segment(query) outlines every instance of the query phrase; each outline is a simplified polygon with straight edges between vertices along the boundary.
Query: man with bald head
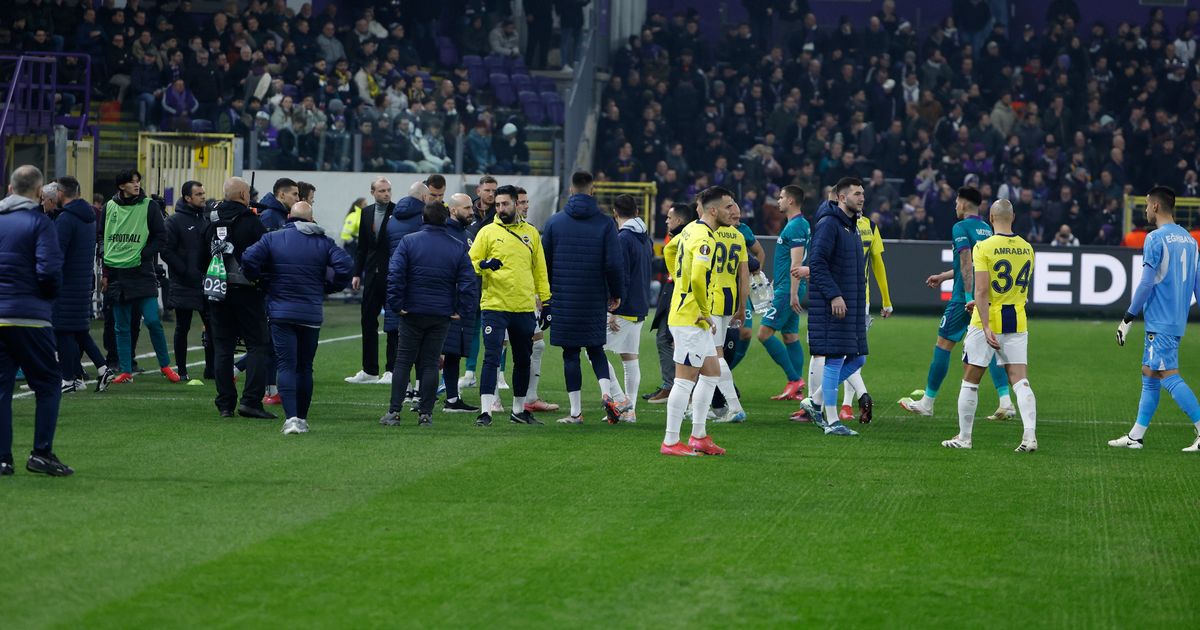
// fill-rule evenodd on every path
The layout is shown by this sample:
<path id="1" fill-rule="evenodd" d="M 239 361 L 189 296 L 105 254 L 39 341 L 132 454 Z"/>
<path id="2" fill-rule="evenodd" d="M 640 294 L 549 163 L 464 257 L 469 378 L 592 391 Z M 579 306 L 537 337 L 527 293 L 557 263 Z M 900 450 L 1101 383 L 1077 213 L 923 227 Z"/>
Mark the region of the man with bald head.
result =
<path id="1" fill-rule="evenodd" d="M 283 227 L 264 236 L 247 250 L 243 258 L 243 269 L 246 276 L 265 288 L 267 309 L 278 377 L 278 386 L 286 419 L 281 430 L 285 435 L 308 433 L 308 414 L 313 392 L 313 366 L 323 319 L 323 301 L 326 294 L 342 290 L 349 283 L 353 267 L 351 259 L 313 220 L 313 210 L 309 203 L 301 201 L 294 204 Z"/>
<path id="2" fill-rule="evenodd" d="M 443 379 L 446 389 L 446 396 L 442 411 L 450 413 L 479 413 L 479 408 L 462 400 L 458 380 L 461 359 L 471 351 L 472 339 L 477 328 L 478 312 L 478 304 L 474 304 L 473 315 L 451 321 L 442 347 L 443 361 Z M 473 201 L 470 196 L 462 193 L 451 195 L 448 201 L 449 218 L 446 222 L 446 232 L 469 249 L 473 240 L 466 230 L 474 219 Z M 479 295 L 480 287 L 479 278 L 474 276 L 475 294 Z"/>
<path id="3" fill-rule="evenodd" d="M 36 396 L 34 443 L 26 468 L 31 472 L 59 476 L 68 476 L 74 472 L 53 454 L 52 448 L 61 397 L 60 370 L 51 322 L 53 306 L 61 281 L 63 258 L 56 230 L 50 219 L 43 213 L 39 203 L 43 176 L 35 166 L 21 166 L 10 177 L 10 194 L 0 201 L 0 477 L 15 473 L 12 451 L 12 397 L 17 369 L 23 369 L 28 383 Z"/>
<path id="4" fill-rule="evenodd" d="M 394 209 L 386 229 L 387 245 L 385 263 L 390 260 L 400 242 L 404 237 L 421 229 L 425 205 L 431 198 L 430 188 L 423 182 L 417 181 L 409 187 L 407 196 L 401 199 Z M 398 349 L 398 331 L 400 327 L 399 315 L 389 309 L 384 309 L 384 329 L 386 336 L 385 372 L 376 383 L 383 385 L 390 385 L 393 377 L 393 369 Z M 406 392 L 408 399 L 416 398 L 416 389 Z M 382 280 L 385 285 L 387 273 L 385 272 Z"/>
<path id="5" fill-rule="evenodd" d="M 209 282 L 204 283 L 209 301 L 213 331 L 214 375 L 217 392 L 215 403 L 221 417 L 232 417 L 235 411 L 245 418 L 275 419 L 274 415 L 263 409 L 262 400 L 266 389 L 271 349 L 265 306 L 262 293 L 245 275 L 242 268 L 243 254 L 266 234 L 266 229 L 249 207 L 250 186 L 243 178 L 233 177 L 226 180 L 223 189 L 223 201 L 216 207 L 204 232 L 203 242 L 209 244 L 211 251 L 221 251 L 227 271 L 226 291 L 223 297 L 209 290 Z M 239 336 L 246 345 L 246 378 L 239 405 L 233 370 L 235 346 Z M 211 257 L 201 257 L 201 274 L 206 274 Z"/>
<path id="6" fill-rule="evenodd" d="M 389 220 L 396 206 L 392 201 L 392 184 L 387 178 L 379 177 L 372 182 L 370 191 L 375 203 L 362 209 L 357 249 L 351 287 L 355 290 L 362 289 L 361 300 L 362 365 L 358 373 L 343 380 L 352 384 L 374 384 L 380 382 L 378 339 L 378 315 L 385 301 L 388 254 L 388 236 Z"/>

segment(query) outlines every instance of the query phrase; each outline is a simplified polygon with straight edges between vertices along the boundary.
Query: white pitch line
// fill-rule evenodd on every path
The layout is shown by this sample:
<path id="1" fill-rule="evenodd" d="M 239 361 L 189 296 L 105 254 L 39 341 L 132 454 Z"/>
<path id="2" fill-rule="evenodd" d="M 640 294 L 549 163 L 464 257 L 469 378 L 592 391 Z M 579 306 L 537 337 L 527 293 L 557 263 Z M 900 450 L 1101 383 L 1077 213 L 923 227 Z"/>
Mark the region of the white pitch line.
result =
<path id="1" fill-rule="evenodd" d="M 356 339 L 360 339 L 362 334 L 353 335 L 319 340 L 318 344 L 320 345 Z M 26 398 L 34 395 L 33 391 L 25 391 L 25 392 L 14 394 L 13 399 L 17 399 Z M 133 358 L 138 359 L 153 358 L 157 356 L 156 353 L 151 352 L 138 355 Z M 196 367 L 204 364 L 204 360 L 187 363 L 185 367 Z M 202 350 L 204 346 L 197 346 L 195 347 L 189 347 L 188 351 Z M 85 381 L 85 386 L 90 386 L 96 384 L 95 380 Z"/>

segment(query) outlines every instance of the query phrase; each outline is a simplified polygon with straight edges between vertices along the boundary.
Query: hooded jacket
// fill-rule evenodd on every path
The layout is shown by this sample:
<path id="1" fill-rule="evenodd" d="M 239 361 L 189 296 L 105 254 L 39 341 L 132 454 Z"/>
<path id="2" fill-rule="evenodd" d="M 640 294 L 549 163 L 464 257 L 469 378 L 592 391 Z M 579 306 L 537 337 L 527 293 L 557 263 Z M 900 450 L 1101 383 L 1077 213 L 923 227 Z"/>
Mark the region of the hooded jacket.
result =
<path id="1" fill-rule="evenodd" d="M 621 305 L 614 311 L 615 315 L 634 318 L 638 321 L 644 320 L 649 310 L 651 268 L 653 257 L 653 245 L 647 231 L 645 223 L 640 217 L 626 221 L 616 233 L 623 255 L 624 284 L 625 290 L 621 297 Z"/>
<path id="2" fill-rule="evenodd" d="M 868 354 L 866 331 L 866 288 L 865 261 L 861 239 L 854 218 L 848 217 L 834 202 L 824 201 L 818 210 L 807 254 L 810 269 L 808 322 L 811 354 L 827 356 Z M 847 311 L 844 318 L 838 319 L 833 316 L 830 303 L 836 296 L 844 299 Z"/>
<path id="3" fill-rule="evenodd" d="M 168 308 L 202 310 L 206 304 L 203 293 L 203 273 L 197 270 L 202 266 L 206 267 L 211 258 L 209 241 L 205 240 L 204 233 L 208 220 L 204 209 L 192 207 L 181 198 L 176 202 L 174 213 L 165 220 L 166 246 L 160 256 L 168 268 L 170 285 Z"/>
<path id="4" fill-rule="evenodd" d="M 63 257 L 54 225 L 35 201 L 13 194 L 0 201 L 0 320 L 26 320 L 21 323 L 49 326 L 52 318 L 52 302 L 57 294 L 61 280 Z"/>
<path id="5" fill-rule="evenodd" d="M 423 214 L 425 203 L 421 200 L 407 195 L 395 206 L 389 219 L 385 220 L 387 244 L 386 251 L 381 247 L 381 253 L 386 252 L 385 265 L 386 271 L 379 275 L 380 281 L 387 283 L 390 273 L 390 262 L 394 253 L 403 238 L 420 230 L 423 224 Z M 399 314 L 389 309 L 384 309 L 384 332 L 398 331 L 399 323 Z"/>
<path id="6" fill-rule="evenodd" d="M 550 332 L 551 344 L 558 346 L 584 347 L 603 346 L 607 336 L 607 309 L 609 300 L 622 298 L 625 292 L 625 266 L 615 223 L 611 218 L 602 214 L 594 196 L 573 193 L 562 210 L 547 221 L 542 238 L 542 245 L 545 252 L 551 293 L 556 296 L 552 309 L 553 323 Z"/>
<path id="7" fill-rule="evenodd" d="M 325 295 L 344 289 L 350 280 L 353 269 L 353 261 L 316 223 L 303 221 L 289 221 L 283 228 L 267 234 L 246 250 L 242 258 L 243 271 L 249 280 L 259 280 L 261 287 L 265 287 L 267 310 L 271 323 L 284 323 L 319 327 L 323 322 L 323 303 Z"/>
<path id="8" fill-rule="evenodd" d="M 87 331 L 92 315 L 93 290 L 96 253 L 96 219 L 94 210 L 88 202 L 81 199 L 75 199 L 68 203 L 54 220 L 59 247 L 63 255 L 62 282 L 53 310 L 53 326 L 57 331 Z"/>
<path id="9" fill-rule="evenodd" d="M 259 201 L 259 218 L 267 231 L 274 231 L 282 228 L 287 224 L 289 211 L 271 192 L 267 192 Z"/>
<path id="10" fill-rule="evenodd" d="M 211 246 L 212 241 L 217 238 L 218 228 L 224 227 L 228 229 L 226 241 L 234 246 L 233 257 L 241 264 L 245 251 L 258 242 L 267 233 L 265 228 L 248 206 L 235 201 L 227 201 L 220 202 L 210 214 L 208 223 L 205 227 L 202 243 Z M 206 273 L 211 257 L 207 252 L 200 256 L 197 268 L 202 276 Z M 229 291 L 240 290 L 244 287 L 230 284 Z"/>
<path id="11" fill-rule="evenodd" d="M 155 269 L 155 259 L 167 243 L 163 212 L 157 202 L 147 199 L 144 192 L 132 199 L 124 199 L 119 192 L 107 203 L 104 210 L 106 235 L 111 223 L 119 222 L 118 213 L 138 211 L 136 207 L 146 202 L 146 225 L 148 232 L 140 251 L 140 260 L 137 265 L 130 267 L 118 267 L 113 265 L 108 257 L 104 258 L 103 272 L 107 282 L 106 298 L 119 302 L 149 298 L 157 298 L 159 286 Z M 106 251 L 113 245 L 107 242 L 102 244 Z"/>
<path id="12" fill-rule="evenodd" d="M 471 338 L 475 333 L 473 318 L 477 316 L 480 302 L 480 279 L 472 268 L 473 296 L 471 307 L 472 316 L 468 317 L 464 315 L 456 320 L 452 318 L 441 353 L 463 356 L 467 355 L 470 350 Z M 473 236 L 468 231 L 468 226 L 450 217 L 445 225 L 447 234 L 462 244 L 465 252 L 469 252 Z"/>
<path id="13" fill-rule="evenodd" d="M 472 268 L 465 243 L 451 234 L 446 226 L 424 225 L 420 230 L 404 237 L 395 249 L 389 265 L 387 298 L 388 310 L 398 315 L 403 310 L 411 314 L 447 317 L 457 314 L 463 320 L 472 321 L 479 303 L 476 276 Z"/>

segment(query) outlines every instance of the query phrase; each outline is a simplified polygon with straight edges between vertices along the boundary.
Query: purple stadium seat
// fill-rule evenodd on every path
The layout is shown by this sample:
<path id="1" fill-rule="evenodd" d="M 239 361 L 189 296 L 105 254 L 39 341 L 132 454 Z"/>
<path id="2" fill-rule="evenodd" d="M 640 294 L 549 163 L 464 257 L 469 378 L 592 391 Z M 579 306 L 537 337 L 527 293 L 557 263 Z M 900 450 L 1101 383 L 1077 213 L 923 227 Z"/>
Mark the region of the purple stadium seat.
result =
<path id="1" fill-rule="evenodd" d="M 556 85 L 553 79 L 549 77 L 540 75 L 533 77 L 535 91 L 540 93 L 557 91 Z"/>
<path id="2" fill-rule="evenodd" d="M 435 87 L 432 76 L 429 72 L 423 71 L 419 71 L 416 75 L 421 77 L 426 91 L 431 92 Z"/>
<path id="3" fill-rule="evenodd" d="M 517 92 L 526 91 L 535 91 L 533 82 L 527 74 L 513 74 L 510 78 L 513 89 Z"/>
<path id="4" fill-rule="evenodd" d="M 495 94 L 498 103 L 503 106 L 508 107 L 513 105 L 517 100 L 512 86 L 508 77 L 502 73 L 492 73 L 490 76 L 491 86 Z"/>
<path id="5" fill-rule="evenodd" d="M 511 74 L 528 74 L 528 70 L 522 57 L 508 57 L 506 60 L 507 71 Z"/>
<path id="6" fill-rule="evenodd" d="M 498 73 L 509 74 L 504 58 L 498 55 L 489 55 L 482 60 L 489 75 Z"/>
<path id="7" fill-rule="evenodd" d="M 546 114 L 545 107 L 536 93 L 529 91 L 519 93 L 519 99 L 521 104 L 521 108 L 526 118 L 531 124 L 540 125 L 546 123 Z"/>
<path id="8" fill-rule="evenodd" d="M 463 64 L 468 71 L 468 77 L 473 87 L 478 88 L 486 87 L 488 84 L 488 76 L 481 58 L 475 55 L 465 55 L 463 58 Z"/>
<path id="9" fill-rule="evenodd" d="M 446 37 L 440 37 L 436 38 L 439 58 L 439 63 L 443 66 L 449 68 L 454 67 L 458 62 L 458 52 L 452 40 Z"/>
<path id="10" fill-rule="evenodd" d="M 543 103 L 549 122 L 556 125 L 563 125 L 565 117 L 565 104 L 558 92 L 554 91 L 542 92 L 539 95 Z"/>
<path id="11" fill-rule="evenodd" d="M 292 84 L 287 84 L 285 83 L 282 89 L 282 93 L 286 96 L 290 96 L 294 100 L 298 99 L 300 91 L 296 85 Z"/>

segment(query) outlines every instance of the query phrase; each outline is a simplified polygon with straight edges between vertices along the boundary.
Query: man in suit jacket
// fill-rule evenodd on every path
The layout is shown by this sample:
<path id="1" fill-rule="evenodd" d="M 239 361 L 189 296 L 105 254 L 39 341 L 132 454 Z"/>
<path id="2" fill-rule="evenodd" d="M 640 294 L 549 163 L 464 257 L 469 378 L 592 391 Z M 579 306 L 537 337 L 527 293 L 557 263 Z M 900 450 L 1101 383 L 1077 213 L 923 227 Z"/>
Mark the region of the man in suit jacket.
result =
<path id="1" fill-rule="evenodd" d="M 362 290 L 361 311 L 362 353 L 362 369 L 355 375 L 344 380 L 349 383 L 362 384 L 373 384 L 379 382 L 378 316 L 385 303 L 389 244 L 387 233 L 388 221 L 395 207 L 391 200 L 391 184 L 386 178 L 380 177 L 371 183 L 371 193 L 376 203 L 363 208 L 359 229 L 358 246 L 351 285 L 354 290 Z M 389 347 L 394 348 L 394 342 L 389 338 Z M 393 356 L 394 352 L 389 351 L 388 356 Z"/>

